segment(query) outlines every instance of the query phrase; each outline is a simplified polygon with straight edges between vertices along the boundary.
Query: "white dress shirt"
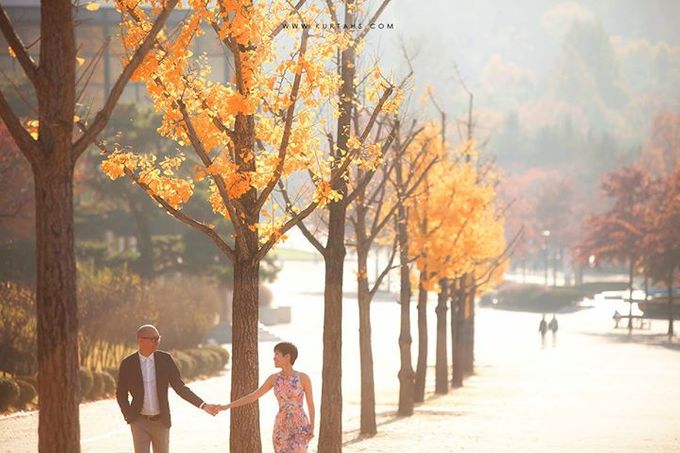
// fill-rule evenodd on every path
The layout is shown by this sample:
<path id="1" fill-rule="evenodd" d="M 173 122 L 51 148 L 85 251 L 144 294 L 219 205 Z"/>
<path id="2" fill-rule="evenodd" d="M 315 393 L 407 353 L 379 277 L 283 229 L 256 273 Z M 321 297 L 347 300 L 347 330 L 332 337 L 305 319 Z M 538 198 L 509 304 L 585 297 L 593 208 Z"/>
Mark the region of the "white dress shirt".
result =
<path id="1" fill-rule="evenodd" d="M 144 391 L 144 396 L 143 405 L 141 410 L 141 414 L 146 415 L 155 415 L 160 414 L 160 410 L 157 392 L 154 353 L 146 357 L 140 353 L 139 355 Z"/>

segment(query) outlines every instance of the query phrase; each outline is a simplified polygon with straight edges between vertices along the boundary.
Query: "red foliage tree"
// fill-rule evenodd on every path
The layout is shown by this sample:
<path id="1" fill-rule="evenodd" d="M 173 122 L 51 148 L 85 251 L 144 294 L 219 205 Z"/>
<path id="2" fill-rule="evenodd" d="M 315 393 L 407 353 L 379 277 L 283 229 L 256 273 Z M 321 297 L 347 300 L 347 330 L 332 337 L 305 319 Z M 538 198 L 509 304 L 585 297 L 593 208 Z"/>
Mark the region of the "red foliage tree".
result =
<path id="1" fill-rule="evenodd" d="M 596 261 L 607 261 L 627 264 L 629 271 L 629 299 L 631 303 L 629 314 L 632 314 L 632 281 L 636 267 L 640 264 L 645 251 L 643 241 L 646 229 L 645 216 L 648 201 L 652 193 L 652 180 L 648 174 L 636 165 L 630 165 L 605 174 L 601 185 L 604 195 L 612 201 L 612 205 L 607 211 L 587 217 L 584 226 L 584 234 L 580 244 L 575 248 L 579 260 L 586 261 L 590 256 L 594 256 Z M 628 330 L 632 329 L 631 317 L 629 319 Z"/>

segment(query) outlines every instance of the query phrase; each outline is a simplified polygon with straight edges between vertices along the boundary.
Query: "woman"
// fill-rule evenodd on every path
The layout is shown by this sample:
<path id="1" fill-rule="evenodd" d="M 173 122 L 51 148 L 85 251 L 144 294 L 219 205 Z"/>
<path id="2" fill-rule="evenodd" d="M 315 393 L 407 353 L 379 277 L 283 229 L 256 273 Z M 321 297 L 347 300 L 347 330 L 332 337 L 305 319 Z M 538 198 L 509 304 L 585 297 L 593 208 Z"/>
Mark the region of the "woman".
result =
<path id="1" fill-rule="evenodd" d="M 273 388 L 279 405 L 279 411 L 276 416 L 273 434 L 273 445 L 276 453 L 307 453 L 307 446 L 313 435 L 315 412 L 312 393 L 311 381 L 307 375 L 294 370 L 293 366 L 298 355 L 297 348 L 292 344 L 287 342 L 277 343 L 274 349 L 274 365 L 282 371 L 269 376 L 261 387 L 255 391 L 229 404 L 220 406 L 221 411 L 253 403 Z M 303 397 L 306 398 L 309 420 L 303 409 Z"/>

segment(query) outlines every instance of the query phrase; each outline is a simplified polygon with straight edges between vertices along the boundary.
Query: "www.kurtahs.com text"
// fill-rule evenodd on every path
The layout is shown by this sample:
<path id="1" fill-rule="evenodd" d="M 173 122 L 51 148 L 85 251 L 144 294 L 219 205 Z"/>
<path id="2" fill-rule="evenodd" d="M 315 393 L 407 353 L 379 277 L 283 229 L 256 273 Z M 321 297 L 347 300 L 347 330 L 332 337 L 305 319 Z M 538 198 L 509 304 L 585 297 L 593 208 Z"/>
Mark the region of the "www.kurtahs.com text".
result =
<path id="1" fill-rule="evenodd" d="M 315 23 L 311 24 L 305 23 L 289 23 L 287 22 L 283 24 L 283 29 L 298 29 L 305 30 L 303 29 L 324 30 L 342 31 L 349 30 L 361 30 L 365 28 L 374 29 L 380 29 L 391 30 L 395 28 L 394 23 L 374 23 L 364 24 L 360 23 L 352 24 L 330 23 Z"/>

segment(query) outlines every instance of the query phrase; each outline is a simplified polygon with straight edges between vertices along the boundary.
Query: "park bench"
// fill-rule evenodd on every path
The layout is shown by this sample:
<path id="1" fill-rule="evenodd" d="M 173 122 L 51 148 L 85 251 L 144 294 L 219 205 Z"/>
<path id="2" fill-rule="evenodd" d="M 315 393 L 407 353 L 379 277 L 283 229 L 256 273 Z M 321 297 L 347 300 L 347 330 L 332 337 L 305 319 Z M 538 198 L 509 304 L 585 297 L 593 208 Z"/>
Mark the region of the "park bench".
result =
<path id="1" fill-rule="evenodd" d="M 620 321 L 626 321 L 620 326 L 626 328 L 627 328 L 628 324 L 627 320 L 631 319 L 633 328 L 643 329 L 651 329 L 651 318 L 646 318 L 642 315 L 622 315 L 616 310 L 612 318 L 615 323 L 614 328 L 619 328 Z"/>

